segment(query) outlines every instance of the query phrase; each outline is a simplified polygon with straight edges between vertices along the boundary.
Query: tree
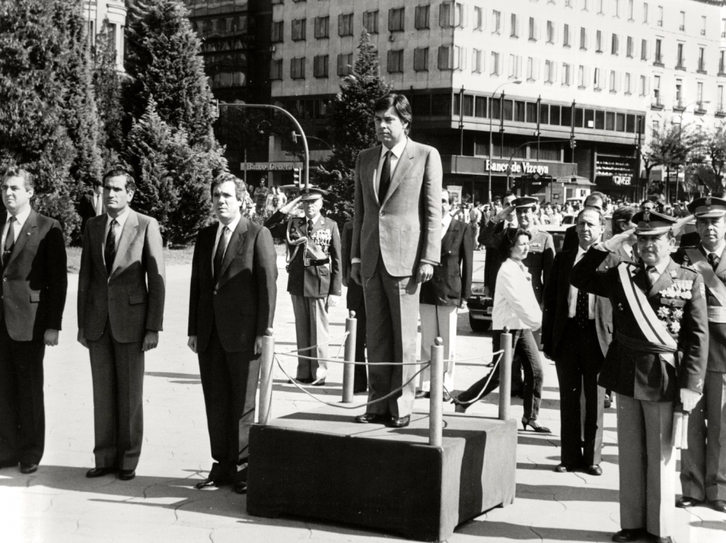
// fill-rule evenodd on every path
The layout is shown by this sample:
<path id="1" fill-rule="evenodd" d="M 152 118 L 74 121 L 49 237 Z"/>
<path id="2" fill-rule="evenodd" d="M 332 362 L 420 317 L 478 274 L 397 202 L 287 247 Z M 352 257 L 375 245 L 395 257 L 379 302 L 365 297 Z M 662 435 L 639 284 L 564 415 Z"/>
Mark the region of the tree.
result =
<path id="1" fill-rule="evenodd" d="M 726 165 L 726 127 L 722 124 L 713 129 L 702 138 L 702 160 L 691 165 L 688 172 L 695 183 L 705 186 L 709 193 L 718 196 L 724 195 L 724 177 Z"/>
<path id="2" fill-rule="evenodd" d="M 137 0 L 130 9 L 127 30 L 128 56 L 125 68 L 132 79 L 125 92 L 125 109 L 135 120 L 142 116 L 151 98 L 155 101 L 158 115 L 174 129 L 184 129 L 191 145 L 202 143 L 211 148 L 216 145 L 211 128 L 216 115 L 213 105 L 213 96 L 208 85 L 200 52 L 200 41 L 192 29 L 188 17 L 188 10 L 178 0 Z"/>
<path id="3" fill-rule="evenodd" d="M 98 136 L 94 102 L 87 63 L 88 53 L 80 0 L 0 0 L 0 129 L 0 168 L 19 165 L 30 171 L 36 178 L 34 208 L 40 212 L 58 219 L 63 224 L 65 235 L 69 238 L 79 222 L 73 202 L 83 183 L 95 176 L 99 166 Z"/>
<path id="4" fill-rule="evenodd" d="M 122 81 L 116 66 L 116 50 L 110 30 L 108 20 L 104 20 L 101 31 L 97 34 L 93 51 L 93 85 L 101 131 L 104 142 L 102 149 L 104 159 L 105 169 L 109 169 L 116 162 L 123 149 L 123 141 L 122 122 L 123 112 L 121 103 Z"/>
<path id="5" fill-rule="evenodd" d="M 378 52 L 370 40 L 369 34 L 364 30 L 361 35 L 356 60 L 351 74 L 344 79 L 337 94 L 331 103 L 329 123 L 334 150 L 328 161 L 315 172 L 315 182 L 330 192 L 325 202 L 329 210 L 328 215 L 341 224 L 350 219 L 353 213 L 355 162 L 360 151 L 373 146 L 377 143 L 373 118 L 375 101 L 391 92 L 391 86 L 382 79 L 379 72 Z"/>
<path id="6" fill-rule="evenodd" d="M 670 172 L 690 163 L 695 160 L 695 154 L 700 148 L 700 135 L 686 125 L 678 124 L 670 124 L 665 126 L 659 131 L 653 133 L 651 140 L 643 154 L 644 164 L 652 166 L 663 166 L 666 170 L 665 194 L 666 200 L 670 200 L 669 188 Z"/>

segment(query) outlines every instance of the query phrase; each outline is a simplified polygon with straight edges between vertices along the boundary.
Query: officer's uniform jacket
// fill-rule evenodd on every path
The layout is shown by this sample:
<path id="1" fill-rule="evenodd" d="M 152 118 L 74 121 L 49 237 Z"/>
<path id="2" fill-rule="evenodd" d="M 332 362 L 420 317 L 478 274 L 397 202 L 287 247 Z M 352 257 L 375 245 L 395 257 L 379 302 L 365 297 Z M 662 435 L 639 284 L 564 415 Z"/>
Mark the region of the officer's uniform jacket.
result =
<path id="1" fill-rule="evenodd" d="M 610 253 L 592 247 L 574 268 L 571 275 L 571 283 L 577 288 L 610 299 L 612 305 L 614 336 L 600 375 L 599 385 L 638 400 L 659 401 L 678 401 L 680 387 L 702 393 L 707 360 L 709 340 L 706 298 L 703 280 L 694 268 L 678 265 L 671 259 L 666 269 L 653 286 L 649 289 L 647 274 L 643 266 L 625 262 L 598 273 L 598 267 Z M 662 345 L 652 343 L 643 331 L 649 324 L 636 316 L 627 297 L 621 274 L 622 266 L 636 287 L 645 293 L 649 305 L 677 346 L 674 352 L 670 352 Z"/>

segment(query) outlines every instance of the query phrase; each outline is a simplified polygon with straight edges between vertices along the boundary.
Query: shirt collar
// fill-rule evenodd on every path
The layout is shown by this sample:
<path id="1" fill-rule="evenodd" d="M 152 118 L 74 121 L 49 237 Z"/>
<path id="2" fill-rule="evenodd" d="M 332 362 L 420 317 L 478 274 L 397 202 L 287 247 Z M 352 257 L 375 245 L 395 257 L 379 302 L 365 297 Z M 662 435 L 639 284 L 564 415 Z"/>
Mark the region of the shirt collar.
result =
<path id="1" fill-rule="evenodd" d="M 396 159 L 400 158 L 407 144 L 408 139 L 407 137 L 390 149 L 390 150 Z M 382 145 L 381 158 L 382 158 L 388 150 L 388 148 Z"/>
<path id="2" fill-rule="evenodd" d="M 238 214 L 236 218 L 230 223 L 227 225 L 225 225 L 220 222 L 219 221 L 218 231 L 218 235 L 221 235 L 222 230 L 226 227 L 229 228 L 230 232 L 233 233 L 236 229 L 241 219 L 241 214 Z"/>
<path id="3" fill-rule="evenodd" d="M 27 220 L 32 209 L 29 205 L 27 209 L 21 212 L 14 216 L 18 224 L 21 228 Z M 7 211 L 6 220 L 6 224 L 8 223 L 12 214 Z"/>
<path id="4" fill-rule="evenodd" d="M 119 226 L 121 230 L 122 230 L 129 215 L 130 208 L 127 206 L 115 219 Z M 111 223 L 114 219 L 109 215 L 107 215 L 107 220 L 106 229 L 109 230 Z"/>
<path id="5" fill-rule="evenodd" d="M 720 244 L 718 245 L 714 251 L 707 251 L 704 246 L 704 251 L 705 251 L 707 255 L 712 253 L 716 254 L 716 256 L 720 258 L 723 253 L 725 248 L 726 248 L 726 242 L 722 240 Z"/>

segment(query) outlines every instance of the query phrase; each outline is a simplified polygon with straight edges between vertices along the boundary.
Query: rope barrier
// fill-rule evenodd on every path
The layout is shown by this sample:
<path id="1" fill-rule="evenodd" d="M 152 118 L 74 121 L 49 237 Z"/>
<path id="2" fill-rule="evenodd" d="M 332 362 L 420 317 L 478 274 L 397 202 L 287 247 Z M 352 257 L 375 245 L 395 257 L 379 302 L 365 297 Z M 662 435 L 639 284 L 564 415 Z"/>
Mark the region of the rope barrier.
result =
<path id="1" fill-rule="evenodd" d="M 349 334 L 347 330 L 341 337 L 336 337 L 325 343 L 321 343 L 311 346 L 293 350 L 289 351 L 291 353 L 298 353 L 304 351 L 309 351 L 317 348 L 324 345 L 332 345 L 336 341 L 345 340 Z M 344 341 L 338 345 L 339 347 L 345 344 Z"/>
<path id="2" fill-rule="evenodd" d="M 288 351 L 286 352 L 276 352 L 275 356 L 285 356 L 303 359 L 314 360 L 332 363 L 348 363 L 356 365 L 416 365 L 427 364 L 431 361 L 423 361 L 410 363 L 396 362 L 381 362 L 359 361 L 347 361 L 339 357 L 333 358 L 320 358 L 297 354 L 298 351 Z M 472 360 L 481 360 L 481 356 L 464 359 L 447 359 L 443 361 L 446 364 L 452 361 L 456 363 L 460 362 L 464 362 Z M 492 353 L 492 356 L 503 354 L 503 349 Z"/>
<path id="3" fill-rule="evenodd" d="M 502 358 L 503 354 L 503 349 L 500 353 L 500 356 L 496 360 L 492 369 L 488 376 L 487 380 L 484 386 L 476 397 L 471 400 L 465 401 L 459 401 L 458 399 L 451 397 L 454 399 L 454 403 L 458 405 L 470 405 L 480 400 L 488 386 L 493 376 L 497 370 L 499 364 Z M 445 391 L 446 389 L 445 385 L 444 387 Z"/>
<path id="4" fill-rule="evenodd" d="M 419 375 L 422 372 L 430 366 L 430 364 L 426 364 L 405 383 L 400 387 L 392 391 L 388 394 L 375 400 L 352 406 L 341 405 L 337 403 L 335 404 L 321 400 L 320 398 L 310 392 L 304 387 L 303 387 L 286 372 L 277 356 L 275 356 L 278 366 L 286 377 L 299 389 L 306 394 L 320 403 L 332 407 L 349 410 L 358 409 L 362 407 L 374 404 L 388 399 L 404 388 L 410 383 L 414 381 Z"/>

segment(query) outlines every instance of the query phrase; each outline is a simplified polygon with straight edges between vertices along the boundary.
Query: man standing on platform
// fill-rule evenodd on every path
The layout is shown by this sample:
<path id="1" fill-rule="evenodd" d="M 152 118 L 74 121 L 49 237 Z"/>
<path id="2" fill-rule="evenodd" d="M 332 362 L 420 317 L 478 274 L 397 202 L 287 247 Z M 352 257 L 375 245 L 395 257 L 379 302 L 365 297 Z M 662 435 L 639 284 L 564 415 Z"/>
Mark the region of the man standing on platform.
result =
<path id="1" fill-rule="evenodd" d="M 243 182 L 230 174 L 222 174 L 213 181 L 211 188 L 213 206 L 218 222 L 200 230 L 193 255 L 188 328 L 188 347 L 198 355 L 212 455 L 215 462 L 207 478 L 197 483 L 195 488 L 232 484 L 236 493 L 245 493 L 247 488 L 246 463 L 249 456 L 249 430 L 255 419 L 255 397 L 259 379 L 262 340 L 267 329 L 272 327 L 276 302 L 276 282 L 277 276 L 276 253 L 269 230 L 241 216 L 245 187 Z"/>
<path id="2" fill-rule="evenodd" d="M 465 222 L 452 218 L 448 191 L 443 189 L 441 194 L 442 218 L 441 262 L 434 268 L 433 278 L 421 286 L 419 313 L 421 324 L 421 363 L 425 366 L 430 360 L 431 347 L 438 336 L 443 339 L 443 358 L 445 362 L 444 382 L 444 400 L 448 401 L 450 397 L 446 390 L 450 391 L 454 390 L 454 372 L 457 338 L 457 309 L 465 304 L 471 293 L 471 286 L 473 266 L 473 238 L 470 231 L 470 226 Z M 430 392 L 430 367 L 421 372 L 420 385 L 416 397 L 428 397 Z"/>
<path id="3" fill-rule="evenodd" d="M 579 247 L 559 253 L 555 258 L 551 273 L 552 278 L 545 287 L 542 340 L 545 354 L 555 361 L 559 384 L 561 429 L 561 462 L 554 470 L 559 473 L 583 469 L 588 474 L 598 476 L 603 473 L 600 466 L 603 434 L 604 389 L 598 386 L 598 376 L 609 345 L 612 340 L 612 311 L 609 300 L 577 289 L 570 284 L 570 274 L 575 264 L 580 261 L 589 247 L 600 240 L 604 229 L 604 218 L 601 212 L 594 208 L 586 208 L 578 214 L 575 228 L 579 239 Z M 584 435 L 582 431 L 581 408 L 581 395 L 584 391 L 585 398 Z M 613 255 L 600 269 L 606 269 L 618 263 L 619 259 Z"/>
<path id="4" fill-rule="evenodd" d="M 591 247 L 572 271 L 571 280 L 574 287 L 596 295 L 609 297 L 613 310 L 614 339 L 607 353 L 598 384 L 617 392 L 621 530 L 611 538 L 617 542 L 636 541 L 651 534 L 652 540 L 661 543 L 671 543 L 675 491 L 674 412 L 678 403 L 686 413 L 694 408 L 703 390 L 708 353 L 708 317 L 703 280 L 694 268 L 677 265 L 669 255 L 676 242 L 672 230 L 674 218 L 652 211 L 635 214 L 637 246 L 640 264 L 623 263 L 603 271 L 597 271 L 610 252 L 616 252 L 621 244 L 629 238 L 631 230 Z"/>
<path id="5" fill-rule="evenodd" d="M 412 121 L 411 107 L 405 96 L 393 93 L 378 100 L 374 106 L 376 134 L 382 145 L 362 151 L 357 158 L 355 178 L 355 205 L 351 278 L 363 286 L 366 299 L 368 362 L 393 362 L 389 365 L 370 365 L 369 370 L 369 401 L 373 402 L 393 393 L 388 399 L 371 404 L 366 413 L 355 418 L 358 423 L 384 423 L 397 428 L 408 426 L 414 402 L 416 365 L 416 348 L 420 284 L 431 279 L 434 266 L 439 263 L 441 240 L 441 199 L 442 166 L 439 152 L 432 147 L 414 142 L 408 137 Z"/>
<path id="6" fill-rule="evenodd" d="M 289 258 L 288 263 L 288 291 L 291 295 L 295 318 L 297 345 L 299 355 L 296 377 L 297 382 L 319 386 L 326 384 L 329 334 L 328 308 L 337 306 L 342 288 L 341 244 L 339 231 L 335 221 L 322 216 L 323 191 L 317 188 L 310 188 L 271 216 L 265 223 L 275 237 L 286 240 Z M 305 215 L 302 219 L 288 216 L 301 201 Z"/>
<path id="7" fill-rule="evenodd" d="M 135 183 L 128 173 L 119 169 L 112 169 L 104 175 L 103 184 L 106 213 L 89 220 L 84 235 L 79 276 L 78 309 L 78 340 L 90 353 L 94 401 L 95 467 L 86 473 L 89 478 L 100 477 L 118 470 L 119 480 L 134 479 L 143 441 L 143 387 L 145 352 L 157 347 L 162 326 L 165 297 L 165 285 L 163 245 L 158 223 L 155 219 L 136 212 L 129 207 L 135 192 Z"/>
<path id="8" fill-rule="evenodd" d="M 45 443 L 44 378 L 43 363 L 46 346 L 57 346 L 67 291 L 66 254 L 62 231 L 59 222 L 34 212 L 30 202 L 34 195 L 34 178 L 26 170 L 11 168 L 2 176 L 1 191 L 5 211 L 0 217 L 0 274 L 2 278 L 2 290 L 0 300 L 0 468 L 20 466 L 20 473 L 29 474 L 36 472 L 43 455 Z"/>
<path id="9" fill-rule="evenodd" d="M 698 247 L 679 249 L 679 256 L 692 265 L 702 275 L 706 288 L 710 340 L 708 354 L 708 361 L 703 395 L 690 414 L 688 430 L 688 449 L 681 451 L 681 480 L 683 495 L 675 504 L 679 507 L 688 507 L 707 502 L 717 511 L 726 513 L 726 401 L 726 200 L 714 197 L 696 199 L 687 208 L 696 218 L 696 227 L 701 240 Z"/>

